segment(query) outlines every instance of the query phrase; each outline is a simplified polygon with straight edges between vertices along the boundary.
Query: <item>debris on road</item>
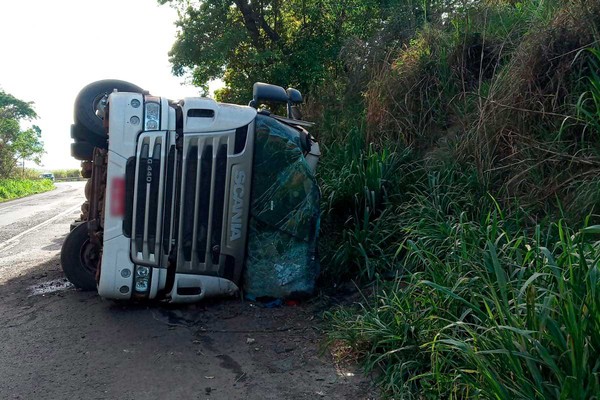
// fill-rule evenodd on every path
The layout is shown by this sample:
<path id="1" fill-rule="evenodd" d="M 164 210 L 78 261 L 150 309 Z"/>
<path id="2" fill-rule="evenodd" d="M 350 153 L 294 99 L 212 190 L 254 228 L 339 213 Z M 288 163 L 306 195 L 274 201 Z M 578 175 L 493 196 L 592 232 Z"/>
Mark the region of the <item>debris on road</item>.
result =
<path id="1" fill-rule="evenodd" d="M 48 294 L 73 288 L 73 284 L 69 282 L 66 278 L 62 278 L 40 283 L 29 287 L 30 292 L 30 296 L 35 296 Z"/>

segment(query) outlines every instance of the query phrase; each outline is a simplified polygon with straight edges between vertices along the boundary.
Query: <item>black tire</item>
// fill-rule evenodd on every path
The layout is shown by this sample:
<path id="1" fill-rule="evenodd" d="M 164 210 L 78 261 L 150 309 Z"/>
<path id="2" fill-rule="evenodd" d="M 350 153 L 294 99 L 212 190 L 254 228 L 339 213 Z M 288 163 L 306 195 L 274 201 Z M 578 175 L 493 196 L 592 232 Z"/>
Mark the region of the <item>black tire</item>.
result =
<path id="1" fill-rule="evenodd" d="M 129 82 L 118 80 L 101 80 L 89 84 L 80 91 L 75 101 L 74 112 L 75 125 L 79 125 L 88 131 L 93 135 L 97 135 L 106 140 L 106 135 L 104 131 L 102 119 L 96 115 L 96 111 L 98 104 L 105 94 L 109 94 L 115 90 L 126 92 L 142 93 L 143 89 Z"/>
<path id="2" fill-rule="evenodd" d="M 65 275 L 70 282 L 77 288 L 87 291 L 96 290 L 96 265 L 97 260 L 92 256 L 94 252 L 88 236 L 87 223 L 85 222 L 75 227 L 68 235 L 63 243 L 61 251 L 61 264 Z"/>
<path id="3" fill-rule="evenodd" d="M 93 159 L 93 153 L 95 146 L 89 143 L 85 142 L 78 142 L 74 143 L 71 143 L 71 156 L 78 160 L 89 161 Z"/>
<path id="4" fill-rule="evenodd" d="M 87 129 L 80 124 L 71 124 L 71 138 L 73 138 L 75 142 L 84 142 L 92 144 L 96 147 L 103 148 L 108 148 L 107 135 L 99 135 L 92 132 Z"/>

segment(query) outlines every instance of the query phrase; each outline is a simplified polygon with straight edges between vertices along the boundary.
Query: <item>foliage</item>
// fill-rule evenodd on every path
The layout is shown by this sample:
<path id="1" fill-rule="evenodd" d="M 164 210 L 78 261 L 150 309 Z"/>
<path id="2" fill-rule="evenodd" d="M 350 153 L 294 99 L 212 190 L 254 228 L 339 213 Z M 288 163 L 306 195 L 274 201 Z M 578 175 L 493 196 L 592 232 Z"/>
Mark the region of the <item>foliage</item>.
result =
<path id="1" fill-rule="evenodd" d="M 479 225 L 469 221 L 458 222 L 452 237 L 438 231 L 440 238 L 451 243 L 451 253 L 442 258 L 432 252 L 426 240 L 417 235 L 405 244 L 422 268 L 421 272 L 400 276 L 392 283 L 383 284 L 377 301 L 356 311 L 342 310 L 329 314 L 333 324 L 332 338 L 350 343 L 365 356 L 367 370 L 382 369 L 382 385 L 392 395 L 401 398 L 417 396 L 436 398 L 492 398 L 501 399 L 524 398 L 590 398 L 599 391 L 599 382 L 595 371 L 599 362 L 599 328 L 600 284 L 598 277 L 599 243 L 592 239 L 599 227 L 590 227 L 576 233 L 559 222 L 546 231 L 538 227 L 529 232 L 509 232 L 495 210 L 484 224 Z"/>
<path id="2" fill-rule="evenodd" d="M 587 49 L 594 55 L 589 60 L 589 76 L 586 77 L 589 85 L 589 90 L 585 91 L 579 98 L 577 105 L 578 117 L 584 121 L 592 134 L 595 133 L 600 133 L 600 47 L 594 47 Z"/>
<path id="3" fill-rule="evenodd" d="M 396 216 L 388 193 L 396 193 L 395 188 L 406 183 L 410 176 L 408 172 L 411 153 L 406 150 L 379 149 L 373 144 L 366 146 L 359 131 L 352 131 L 342 140 L 325 146 L 324 153 L 332 155 L 320 169 L 319 175 L 324 203 L 324 217 L 321 224 L 322 235 L 323 263 L 327 265 L 326 273 L 337 280 L 357 276 L 371 280 L 376 274 L 393 269 L 395 254 L 394 243 L 399 232 Z"/>
<path id="4" fill-rule="evenodd" d="M 379 282 L 380 290 L 376 300 L 354 309 L 343 309 L 327 314 L 332 323 L 331 339 L 349 345 L 364 358 L 367 371 L 379 370 L 382 386 L 393 398 L 492 398 L 501 399 L 524 398 L 590 398 L 600 389 L 596 369 L 599 364 L 600 286 L 598 267 L 600 256 L 599 227 L 586 227 L 580 231 L 572 231 L 562 222 L 522 229 L 522 221 L 504 216 L 491 199 L 479 209 L 465 210 L 464 203 L 468 203 L 469 191 L 464 189 L 464 178 L 457 180 L 453 171 L 444 176 L 430 176 L 429 184 L 419 183 L 415 187 L 402 217 L 404 238 L 400 246 L 406 255 L 403 260 L 407 272 L 399 273 L 391 282 Z"/>
<path id="5" fill-rule="evenodd" d="M 54 185 L 52 181 L 47 179 L 0 179 L 0 202 L 12 199 L 23 197 L 30 195 L 47 191 L 54 189 Z"/>
<path id="6" fill-rule="evenodd" d="M 450 46 L 448 35 L 440 30 L 427 27 L 416 35 L 397 55 L 393 62 L 385 62 L 379 65 L 368 85 L 365 95 L 366 101 L 368 129 L 384 135 L 395 141 L 399 141 L 406 146 L 421 147 L 431 147 L 439 137 L 439 132 L 451 123 L 448 119 L 449 114 L 447 109 L 450 103 L 443 100 L 452 98 L 457 92 L 457 82 L 452 79 L 447 50 Z"/>
<path id="7" fill-rule="evenodd" d="M 592 398 L 598 391 L 598 312 L 600 283 L 596 277 L 600 253 L 596 227 L 586 227 L 598 221 L 600 146 L 596 101 L 598 5 L 547 1 L 517 2 L 471 2 L 472 8 L 448 23 L 426 25 L 384 60 L 373 66 L 364 99 L 366 129 L 339 132 L 325 123 L 327 143 L 321 170 L 324 197 L 323 266 L 334 277 L 347 276 L 375 286 L 376 297 L 364 297 L 358 306 L 329 312 L 331 344 L 350 348 L 368 371 L 376 371 L 385 393 L 394 398 Z M 364 190 L 379 172 L 364 161 L 375 157 L 381 162 L 385 153 L 410 154 L 393 165 L 390 183 L 381 190 Z M 367 200 L 370 193 L 382 193 L 375 213 Z M 343 124 L 364 119 L 336 113 L 334 118 Z M 326 120 L 337 108 L 324 106 L 317 115 Z M 567 227 L 580 225 L 585 218 L 581 232 Z"/>
<path id="8" fill-rule="evenodd" d="M 599 3 L 582 4 L 574 2 L 557 6 L 548 6 L 545 13 L 536 7 L 534 16 L 512 51 L 504 55 L 504 61 L 480 95 L 482 99 L 477 105 L 476 116 L 463 142 L 463 154 L 473 158 L 478 165 L 479 173 L 488 175 L 502 190 L 502 198 L 521 198 L 522 205 L 535 209 L 541 214 L 549 213 L 548 204 L 554 198 L 560 198 L 570 218 L 581 219 L 596 205 L 592 203 L 583 205 L 577 189 L 582 180 L 588 180 L 598 174 L 598 143 L 588 124 L 577 117 L 577 100 L 588 87 L 587 83 L 592 69 L 588 67 L 592 53 L 581 49 L 591 48 L 596 41 L 600 21 L 598 17 Z"/>
<path id="9" fill-rule="evenodd" d="M 57 180 L 77 179 L 81 178 L 81 171 L 78 167 L 74 169 L 66 169 L 52 170 L 52 172 Z"/>
<path id="10" fill-rule="evenodd" d="M 370 0 L 319 0 L 293 1 L 267 0 L 256 2 L 245 0 L 210 0 L 194 2 L 182 0 L 158 0 L 162 4 L 169 3 L 179 11 L 178 36 L 170 54 L 174 73 L 180 75 L 191 73 L 192 81 L 207 90 L 208 81 L 222 78 L 227 86 L 217 94 L 220 99 L 235 102 L 247 102 L 251 97 L 251 84 L 257 80 L 285 86 L 294 86 L 303 91 L 315 90 L 328 80 L 344 74 L 345 67 L 340 56 L 348 43 L 357 44 L 366 51 L 352 54 L 358 58 L 352 62 L 362 64 L 381 53 L 386 46 L 393 45 L 399 35 L 406 35 L 406 29 L 413 30 L 423 22 L 441 18 L 441 10 L 456 2 L 448 0 L 430 0 L 419 2 L 404 0 L 381 2 Z"/>
<path id="11" fill-rule="evenodd" d="M 20 122 L 25 121 L 29 121 L 37 117 L 37 116 L 30 103 L 17 99 L 13 96 L 0 90 L 0 178 L 5 178 L 11 176 L 18 160 L 31 160 L 38 164 L 41 162 L 41 156 L 44 152 L 43 145 L 41 141 L 41 131 L 38 126 L 33 125 L 28 129 L 21 129 Z"/>
<path id="12" fill-rule="evenodd" d="M 35 180 L 40 179 L 41 173 L 41 171 L 37 169 L 31 168 L 18 168 L 14 170 L 12 174 L 11 179 L 27 180 Z"/>

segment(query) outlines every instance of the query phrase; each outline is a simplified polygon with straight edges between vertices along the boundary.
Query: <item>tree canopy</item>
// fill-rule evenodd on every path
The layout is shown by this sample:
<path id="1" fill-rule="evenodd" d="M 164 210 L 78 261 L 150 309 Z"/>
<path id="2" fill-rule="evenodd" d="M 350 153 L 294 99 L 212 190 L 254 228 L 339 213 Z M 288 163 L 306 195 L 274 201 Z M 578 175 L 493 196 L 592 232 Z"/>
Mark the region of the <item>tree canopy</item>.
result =
<path id="1" fill-rule="evenodd" d="M 156 0 L 161 4 L 169 4 L 179 12 L 178 35 L 170 53 L 174 73 L 179 76 L 190 74 L 193 83 L 206 91 L 210 80 L 223 79 L 227 87 L 216 93 L 218 100 L 242 103 L 250 99 L 252 82 L 263 81 L 284 86 L 293 86 L 306 93 L 327 81 L 348 73 L 347 67 L 363 68 L 370 59 L 385 54 L 387 49 L 404 44 L 423 23 L 442 19 L 476 2 L 474 0 L 231 0 Z"/>
<path id="2" fill-rule="evenodd" d="M 44 152 L 43 144 L 41 140 L 41 131 L 39 127 L 34 125 L 27 129 L 21 129 L 21 121 L 31 121 L 37 117 L 31 102 L 27 102 L 16 98 L 0 89 L 0 177 L 7 177 L 11 175 L 18 160 L 31 160 L 39 164 L 41 161 L 41 157 Z"/>
<path id="3" fill-rule="evenodd" d="M 397 27 L 398 16 L 407 12 L 412 16 L 403 19 L 404 28 L 410 25 L 420 7 L 407 0 L 386 1 L 368 0 L 296 0 L 292 1 L 274 0 L 205 0 L 199 1 L 177 0 L 157 0 L 162 4 L 169 3 L 179 11 L 177 39 L 169 55 L 176 75 L 191 74 L 193 83 L 206 89 L 209 81 L 216 79 L 224 79 L 226 88 L 217 93 L 218 99 L 235 102 L 247 102 L 251 94 L 251 84 L 255 81 L 265 81 L 284 86 L 294 86 L 305 92 L 342 73 L 344 66 L 340 61 L 340 51 L 350 43 L 371 41 L 367 47 L 376 48 L 377 36 Z"/>

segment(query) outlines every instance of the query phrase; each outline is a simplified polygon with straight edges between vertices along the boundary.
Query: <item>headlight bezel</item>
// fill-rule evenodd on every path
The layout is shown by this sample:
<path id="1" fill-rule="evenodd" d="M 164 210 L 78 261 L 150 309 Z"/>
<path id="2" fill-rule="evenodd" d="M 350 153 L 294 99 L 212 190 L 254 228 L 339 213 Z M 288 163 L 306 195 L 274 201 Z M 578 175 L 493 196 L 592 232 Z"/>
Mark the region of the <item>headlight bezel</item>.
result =
<path id="1" fill-rule="evenodd" d="M 160 130 L 161 114 L 161 105 L 159 100 L 154 98 L 150 98 L 144 102 L 144 131 L 156 131 Z"/>
<path id="2" fill-rule="evenodd" d="M 135 269 L 133 280 L 133 289 L 136 294 L 143 295 L 148 295 L 150 290 L 152 273 L 152 268 L 145 266 L 137 265 Z"/>

